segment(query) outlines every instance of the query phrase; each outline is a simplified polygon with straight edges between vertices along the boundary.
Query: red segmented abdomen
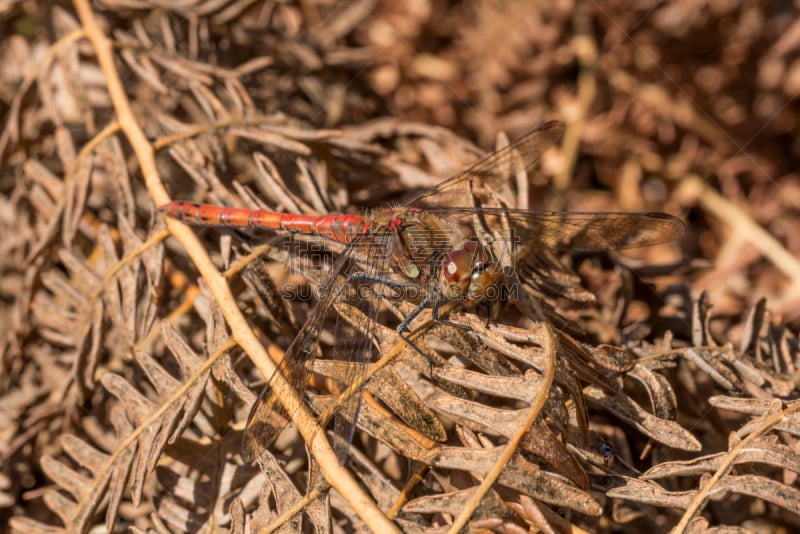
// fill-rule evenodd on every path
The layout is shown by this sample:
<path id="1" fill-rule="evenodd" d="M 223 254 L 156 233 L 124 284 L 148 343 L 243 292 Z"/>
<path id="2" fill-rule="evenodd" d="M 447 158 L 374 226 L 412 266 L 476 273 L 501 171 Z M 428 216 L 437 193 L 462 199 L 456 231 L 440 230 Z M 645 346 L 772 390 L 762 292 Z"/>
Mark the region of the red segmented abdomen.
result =
<path id="1" fill-rule="evenodd" d="M 286 231 L 318 236 L 342 243 L 348 243 L 367 232 L 370 225 L 364 218 L 354 215 L 327 215 L 323 216 L 294 214 L 207 205 L 183 201 L 174 201 L 158 208 L 170 217 L 190 224 L 243 227 Z"/>

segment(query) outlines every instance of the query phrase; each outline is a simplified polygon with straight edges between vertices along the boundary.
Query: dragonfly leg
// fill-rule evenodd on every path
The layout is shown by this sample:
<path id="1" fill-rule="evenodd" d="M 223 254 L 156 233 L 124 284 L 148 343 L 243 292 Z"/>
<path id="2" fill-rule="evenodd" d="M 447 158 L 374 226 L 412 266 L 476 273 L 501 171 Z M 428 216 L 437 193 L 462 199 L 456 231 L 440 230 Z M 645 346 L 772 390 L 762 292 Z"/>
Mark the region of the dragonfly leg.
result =
<path id="1" fill-rule="evenodd" d="M 438 316 L 438 312 L 441 300 L 438 297 L 438 293 L 431 290 L 417 306 L 398 326 L 395 330 L 405 343 L 429 362 L 429 376 L 433 381 L 433 360 L 423 351 L 408 337 L 403 334 L 409 330 L 408 325 L 427 307 L 433 303 L 433 312 L 435 321 L 439 321 Z M 350 280 L 363 280 L 380 284 L 388 287 L 392 289 L 403 290 L 418 290 L 418 285 L 408 284 L 394 280 L 389 280 L 364 273 L 355 273 L 350 276 Z"/>
<path id="2" fill-rule="evenodd" d="M 408 330 L 408 326 L 431 302 L 435 302 L 434 309 L 434 313 L 436 313 L 438 301 L 435 297 L 435 292 L 429 292 L 422 301 L 401 323 L 397 328 L 398 333 L 402 334 L 404 332 Z M 433 320 L 438 320 L 435 316 Z"/>
<path id="3" fill-rule="evenodd" d="M 479 304 L 479 306 L 484 306 L 486 310 L 486 318 L 484 326 L 486 328 L 488 328 L 491 320 L 491 305 L 488 301 L 484 301 Z"/>
<path id="4" fill-rule="evenodd" d="M 434 304 L 433 308 L 434 320 L 438 322 L 438 310 L 440 301 L 434 291 L 429 291 L 421 302 L 417 306 L 400 324 L 397 328 L 398 333 L 402 333 L 408 330 L 408 325 L 427 307 L 432 303 Z M 395 290 L 402 291 L 419 291 L 419 286 L 415 284 L 409 284 L 393 280 L 389 280 L 385 279 L 365 273 L 355 273 L 350 276 L 350 280 L 363 280 L 380 284 Z"/>
<path id="5" fill-rule="evenodd" d="M 434 363 L 432 358 L 423 351 L 408 337 L 402 332 L 398 330 L 398 334 L 401 339 L 416 352 L 428 361 L 429 367 L 429 379 L 434 383 L 433 371 L 433 367 Z"/>

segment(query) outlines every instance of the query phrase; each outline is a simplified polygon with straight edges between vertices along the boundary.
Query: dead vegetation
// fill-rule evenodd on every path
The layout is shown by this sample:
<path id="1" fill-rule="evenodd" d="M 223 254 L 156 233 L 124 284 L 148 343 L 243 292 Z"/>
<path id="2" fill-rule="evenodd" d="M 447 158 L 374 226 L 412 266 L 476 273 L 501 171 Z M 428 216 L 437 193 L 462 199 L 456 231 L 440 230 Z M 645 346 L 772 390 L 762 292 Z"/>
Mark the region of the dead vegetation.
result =
<path id="1" fill-rule="evenodd" d="M 800 22 L 791 4 L 687 3 L 558 3 L 545 9 L 526 2 L 237 1 L 180 3 L 76 0 L 75 5 L 4 1 L 0 83 L 5 123 L 0 142 L 0 277 L 1 513 L 18 531 L 188 531 L 280 529 L 442 531 L 464 529 L 510 532 L 721 530 L 727 526 L 766 531 L 800 528 L 798 354 L 800 180 L 797 174 L 800 73 Z M 309 316 L 326 269 L 295 251 L 299 238 L 183 227 L 154 210 L 174 198 L 300 213 L 351 213 L 398 202 L 470 164 L 489 149 L 554 117 L 567 123 L 559 152 L 544 159 L 538 172 L 517 182 L 514 202 L 545 210 L 665 211 L 685 219 L 688 230 L 680 241 L 618 254 L 560 255 L 534 249 L 519 270 L 523 304 L 493 315 L 455 308 L 439 323 L 424 313 L 405 341 L 394 329 L 415 304 L 388 300 L 371 334 L 375 355 L 362 384 L 343 384 L 352 364 L 330 359 L 337 315 L 358 326 L 362 311 L 337 302 L 323 322 L 313 382 L 306 395 L 287 386 L 273 370 Z M 243 461 L 241 434 L 259 388 L 269 377 L 293 423 L 255 464 Z M 357 430 L 346 464 L 338 464 L 330 416 L 363 390 Z M 342 248 L 328 244 L 325 257 L 334 260 Z"/>

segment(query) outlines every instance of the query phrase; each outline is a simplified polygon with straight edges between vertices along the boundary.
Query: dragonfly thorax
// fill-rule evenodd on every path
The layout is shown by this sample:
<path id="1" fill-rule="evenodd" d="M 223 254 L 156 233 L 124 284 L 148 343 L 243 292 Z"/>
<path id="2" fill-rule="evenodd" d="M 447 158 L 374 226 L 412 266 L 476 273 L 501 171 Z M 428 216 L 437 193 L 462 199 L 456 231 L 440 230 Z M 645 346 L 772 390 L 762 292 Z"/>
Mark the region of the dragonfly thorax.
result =
<path id="1" fill-rule="evenodd" d="M 387 217 L 386 228 L 395 235 L 392 244 L 391 261 L 392 267 L 402 274 L 407 280 L 424 283 L 429 281 L 444 253 L 452 249 L 452 232 L 441 225 L 438 221 L 417 209 L 413 208 L 406 209 L 391 209 L 384 212 Z"/>

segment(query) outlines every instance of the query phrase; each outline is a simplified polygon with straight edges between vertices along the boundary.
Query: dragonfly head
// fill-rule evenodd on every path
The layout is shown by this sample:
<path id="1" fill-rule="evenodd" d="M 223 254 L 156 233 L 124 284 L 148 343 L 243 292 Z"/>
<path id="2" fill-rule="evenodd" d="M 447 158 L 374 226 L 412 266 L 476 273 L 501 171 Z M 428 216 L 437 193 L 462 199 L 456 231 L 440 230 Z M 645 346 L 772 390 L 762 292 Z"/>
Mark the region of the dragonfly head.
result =
<path id="1" fill-rule="evenodd" d="M 455 249 L 443 256 L 440 271 L 443 293 L 444 298 L 453 301 L 462 301 L 469 304 L 475 304 L 496 299 L 500 274 L 496 261 L 490 251 L 479 243 L 474 241 L 467 241 L 461 248 Z"/>

